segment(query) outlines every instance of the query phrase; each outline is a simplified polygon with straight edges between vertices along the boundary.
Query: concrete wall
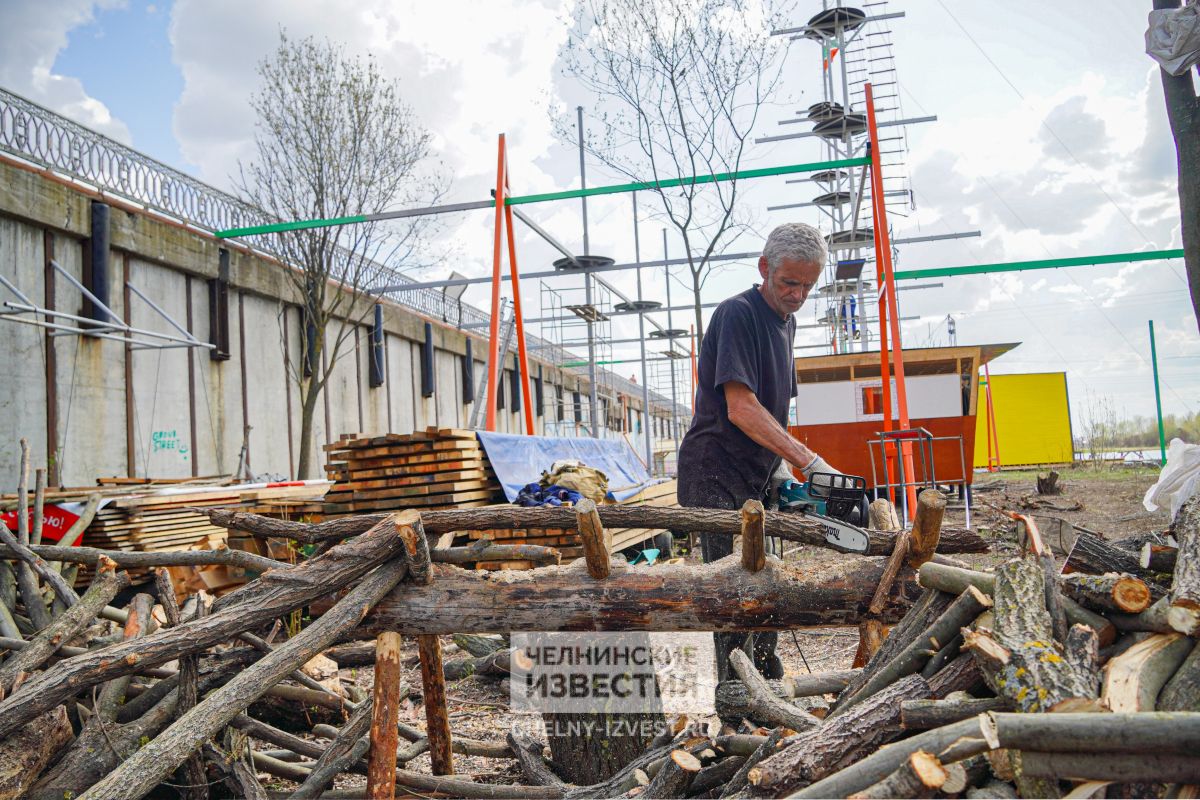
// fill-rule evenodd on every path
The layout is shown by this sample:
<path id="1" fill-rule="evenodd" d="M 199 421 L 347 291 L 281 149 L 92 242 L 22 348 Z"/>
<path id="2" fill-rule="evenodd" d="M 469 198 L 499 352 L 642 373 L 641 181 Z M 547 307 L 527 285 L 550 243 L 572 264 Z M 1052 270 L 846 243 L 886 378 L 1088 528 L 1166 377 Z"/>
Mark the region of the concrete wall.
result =
<path id="1" fill-rule="evenodd" d="M 111 310 L 134 327 L 179 336 L 179 332 L 140 297 L 124 298 L 125 277 L 173 319 L 203 342 L 210 339 L 208 280 L 217 276 L 221 247 L 230 249 L 229 359 L 215 361 L 204 348 L 128 348 L 124 342 L 75 335 L 51 337 L 41 328 L 0 319 L 5 345 L 0 352 L 0 488 L 8 492 L 16 485 L 20 437 L 29 439 L 35 466 L 55 463 L 60 485 L 89 485 L 101 476 L 185 477 L 236 472 L 247 424 L 250 466 L 254 474 L 293 477 L 298 457 L 302 394 L 296 378 L 300 371 L 303 345 L 298 299 L 283 265 L 108 199 L 112 212 L 108 270 Z M 330 325 L 330 338 L 346 332 L 341 355 L 329 368 L 329 382 L 314 414 L 314 462 L 321 477 L 322 445 L 344 433 L 407 432 L 427 426 L 468 427 L 473 397 L 464 396 L 462 370 L 467 334 L 389 302 L 384 305 L 386 383 L 369 387 L 369 327 L 346 322 Z M 90 233 L 90 196 L 80 189 L 0 159 L 0 273 L 37 304 L 77 315 L 82 309 L 83 294 L 60 274 L 53 277 L 48 300 L 45 240 L 50 237 L 54 261 L 83 283 Z M 545 383 L 544 416 L 534 416 L 538 433 L 573 434 L 575 426 L 557 424 L 557 387 L 565 381 L 566 420 L 572 423 L 571 392 L 585 381 L 536 360 L 531 362 L 531 388 L 540 363 Z M 497 413 L 497 430 L 522 432 L 524 415 L 513 408 L 510 377 L 516 358 L 509 354 L 504 363 L 505 408 Z M 432 322 L 436 392 L 423 397 L 420 378 L 426 321 Z M 474 359 L 476 387 L 486 380 L 486 364 Z M 475 356 L 486 356 L 487 339 L 472 337 Z M 0 301 L 17 298 L 0 285 Z M 630 401 L 640 411 L 640 395 Z M 57 363 L 48 375 L 48 358 Z M 46 429 L 56 417 L 52 436 Z"/>

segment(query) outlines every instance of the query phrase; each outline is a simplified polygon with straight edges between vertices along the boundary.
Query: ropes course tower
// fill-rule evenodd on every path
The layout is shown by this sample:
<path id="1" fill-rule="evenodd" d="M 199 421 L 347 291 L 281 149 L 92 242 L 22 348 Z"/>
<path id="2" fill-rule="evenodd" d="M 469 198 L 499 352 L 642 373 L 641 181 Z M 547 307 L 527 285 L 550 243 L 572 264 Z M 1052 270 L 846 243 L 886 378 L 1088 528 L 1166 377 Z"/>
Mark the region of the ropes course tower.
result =
<path id="1" fill-rule="evenodd" d="M 867 120 L 864 104 L 864 84 L 872 83 L 879 128 L 896 128 L 896 132 L 880 138 L 878 156 L 884 168 L 883 182 L 889 215 L 903 216 L 912 199 L 904 157 L 907 147 L 903 125 L 931 121 L 935 118 L 904 119 L 901 110 L 898 78 L 889 21 L 904 17 L 903 12 L 889 13 L 886 0 L 864 4 L 861 8 L 823 0 L 822 9 L 803 26 L 774 32 L 819 44 L 821 99 L 778 124 L 809 126 L 808 131 L 758 138 L 758 143 L 807 138 L 817 139 L 824 161 L 861 158 L 868 153 Z M 822 313 L 817 322 L 829 332 L 829 345 L 834 353 L 869 350 L 872 337 L 869 321 L 879 318 L 875 309 L 878 288 L 864 274 L 864 268 L 873 263 L 874 232 L 869 175 L 866 166 L 852 169 L 834 168 L 786 181 L 814 190 L 808 201 L 768 207 L 771 212 L 815 206 L 825 218 L 818 227 L 828 230 L 829 258 L 817 296 Z"/>

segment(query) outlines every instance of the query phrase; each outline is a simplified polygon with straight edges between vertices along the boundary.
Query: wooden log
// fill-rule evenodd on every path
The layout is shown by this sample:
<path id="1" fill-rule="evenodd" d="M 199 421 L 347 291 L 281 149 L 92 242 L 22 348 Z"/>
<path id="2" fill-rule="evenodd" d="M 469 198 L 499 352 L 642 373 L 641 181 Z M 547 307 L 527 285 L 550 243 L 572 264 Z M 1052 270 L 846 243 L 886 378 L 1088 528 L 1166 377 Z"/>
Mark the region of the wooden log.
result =
<path id="1" fill-rule="evenodd" d="M 564 782 L 553 773 L 543 756 L 545 745 L 514 725 L 509 731 L 506 738 L 508 745 L 516 755 L 523 773 L 531 785 L 565 787 Z"/>
<path id="2" fill-rule="evenodd" d="M 437 563 L 433 568 L 435 579 L 429 586 L 408 585 L 393 593 L 370 614 L 359 634 L 395 629 L 405 635 L 463 632 L 482 633 L 515 630 L 645 630 L 776 630 L 800 627 L 856 624 L 862 617 L 883 568 L 882 560 L 861 558 L 834 561 L 817 571 L 806 565 L 769 560 L 760 573 L 745 573 L 737 558 L 731 557 L 707 564 L 665 565 L 648 571 L 615 562 L 608 580 L 586 580 L 583 563 L 488 576 Z M 884 620 L 898 619 L 911 590 L 911 578 L 905 577 L 905 589 L 890 600 Z"/>
<path id="3" fill-rule="evenodd" d="M 653 779 L 645 788 L 643 795 L 648 798 L 682 798 L 687 796 L 688 790 L 693 780 L 703 767 L 700 760 L 685 750 L 678 749 L 671 752 Z"/>
<path id="4" fill-rule="evenodd" d="M 927 680 L 931 678 L 960 654 L 963 638 L 960 632 L 933 654 L 921 669 L 921 673 Z"/>
<path id="5" fill-rule="evenodd" d="M 409 510 L 396 513 L 394 522 L 397 533 L 403 545 L 403 551 L 408 562 L 410 582 L 420 585 L 428 584 L 431 580 L 430 571 L 431 560 L 428 542 L 418 512 Z"/>
<path id="6" fill-rule="evenodd" d="M 739 794 L 748 784 L 750 771 L 764 760 L 777 752 L 783 737 L 785 729 L 778 728 L 768 733 L 750 754 L 745 757 L 745 761 L 735 774 L 730 778 L 719 798 L 730 798 Z"/>
<path id="7" fill-rule="evenodd" d="M 199 659 L 196 653 L 179 658 L 178 698 L 176 704 L 176 714 L 182 715 L 195 706 L 198 700 L 199 682 Z M 202 753 L 194 753 L 185 760 L 180 772 L 181 795 L 185 800 L 207 800 L 209 794 Z M 169 574 L 165 568 L 158 568 L 155 572 L 155 585 L 168 626 L 179 625 L 183 621 Z M 194 606 L 196 617 L 204 616 L 208 608 L 203 595 L 198 595 Z"/>
<path id="8" fill-rule="evenodd" d="M 1088 685 L 1088 676 L 1080 676 L 1057 650 L 1052 639 L 1050 616 L 1044 604 L 1044 583 L 1041 565 L 1032 558 L 1009 560 L 997 569 L 994 591 L 995 634 L 984 631 L 964 631 L 964 648 L 975 655 L 988 683 L 997 694 L 1013 701 L 1018 709 L 1027 712 L 1047 710 L 1066 699 L 1095 697 L 1095 688 Z"/>
<path id="9" fill-rule="evenodd" d="M 1144 569 L 1160 573 L 1173 573 L 1177 564 L 1178 548 L 1172 546 L 1155 544 L 1147 541 L 1143 546 L 1139 558 L 1140 566 Z"/>
<path id="10" fill-rule="evenodd" d="M 949 774 L 935 755 L 919 749 L 909 756 L 899 768 L 879 782 L 861 791 L 850 795 L 851 800 L 886 800 L 890 798 L 908 798 L 929 797 L 940 789 L 947 781 Z"/>
<path id="11" fill-rule="evenodd" d="M 1015 513 L 1010 515 L 1019 522 L 1019 534 L 1023 531 L 1023 537 L 1042 572 L 1044 604 L 1048 614 L 1053 639 L 1059 642 L 1065 641 L 1069 626 L 1064 604 L 1064 600 L 1052 551 L 1043 541 L 1036 523 L 1030 516 Z"/>
<path id="12" fill-rule="evenodd" d="M 967 585 L 973 585 L 985 594 L 993 595 L 996 575 L 936 563 L 931 561 L 923 565 L 919 571 L 918 581 L 921 586 L 955 594 L 961 593 Z M 1116 629 L 1105 617 L 1088 610 L 1069 598 L 1063 598 L 1067 621 L 1071 624 L 1083 624 L 1092 627 L 1099 634 L 1101 647 L 1110 645 L 1116 639 Z"/>
<path id="13" fill-rule="evenodd" d="M 199 550 L 152 552 L 142 552 L 111 550 L 79 546 L 67 547 L 59 545 L 38 545 L 28 548 L 35 556 L 51 562 L 71 562 L 96 566 L 102 557 L 114 561 L 119 567 L 130 568 L 142 567 L 227 565 L 259 571 L 269 569 L 286 568 L 290 565 L 269 558 L 238 550 L 232 550 L 223 545 L 213 550 Z M 7 545 L 0 545 L 0 557 L 16 557 L 16 552 Z"/>
<path id="14" fill-rule="evenodd" d="M 426 795 L 436 795 L 483 800 L 555 800 L 564 794 L 556 787 L 490 784 L 443 776 L 433 776 L 403 769 L 396 769 L 396 784 Z M 298 783 L 303 782 L 310 772 L 310 768 L 273 759 L 260 752 L 251 751 L 256 768 Z M 351 789 L 348 794 L 343 795 L 336 792 L 326 792 L 320 795 L 324 798 L 336 797 L 362 798 L 362 789 Z"/>
<path id="15" fill-rule="evenodd" d="M 328 611 L 306 629 L 241 673 L 226 685 L 212 693 L 169 728 L 131 756 L 87 793 L 89 800 L 117 800 L 121 798 L 139 798 L 159 783 L 187 756 L 275 683 L 328 646 L 340 633 L 360 620 L 367 610 L 403 577 L 407 569 L 405 562 L 393 561 L 382 566 L 367 576 Z M 181 630 L 184 625 L 167 630 Z"/>
<path id="16" fill-rule="evenodd" d="M 741 562 L 744 569 L 750 572 L 759 572 L 765 565 L 766 550 L 764 528 L 764 516 L 765 512 L 761 501 L 754 499 L 749 499 L 743 505 L 740 512 L 741 516 Z"/>
<path id="17" fill-rule="evenodd" d="M 1099 636 L 1094 629 L 1084 625 L 1073 625 L 1068 633 L 1067 639 L 1064 643 L 1064 656 L 1085 686 L 1089 688 L 1091 696 L 1096 696 L 1100 693 L 1101 663 L 1099 643 Z"/>
<path id="18" fill-rule="evenodd" d="M 6 547 L 6 552 L 11 553 L 25 566 L 43 580 L 50 587 L 61 602 L 68 608 L 79 601 L 79 597 L 67 583 L 57 570 L 52 569 L 48 563 L 33 552 L 28 546 L 17 539 L 5 525 L 0 525 L 0 539 Z M 39 597 L 39 601 L 32 604 L 36 607 L 41 602 Z M 26 603 L 30 603 L 29 598 L 25 598 Z"/>
<path id="19" fill-rule="evenodd" d="M 895 579 L 908 555 L 913 541 L 912 534 L 908 532 L 901 532 L 896 536 L 893 552 L 889 557 L 880 582 L 868 607 L 869 612 L 873 614 L 879 614 L 885 605 Z M 868 657 L 874 653 L 873 649 Z"/>
<path id="20" fill-rule="evenodd" d="M 1200 776 L 1200 757 L 1193 755 L 1157 754 L 1080 753 L 1040 752 L 1023 751 L 1021 757 L 1022 770 L 1026 776 L 1056 780 L 1159 783 L 1168 782 L 1195 782 Z"/>
<path id="21" fill-rule="evenodd" d="M 419 635 L 417 639 L 420 658 L 424 702 L 433 775 L 451 775 L 454 771 L 451 746 L 451 734 L 446 703 L 446 691 L 440 640 L 437 635 Z"/>
<path id="22" fill-rule="evenodd" d="M 896 769 L 907 756 L 919 749 L 940 754 L 953 746 L 953 758 L 959 760 L 997 748 L 1034 749 L 1051 743 L 1060 751 L 1070 749 L 1081 753 L 1098 752 L 1193 754 L 1200 751 L 1200 714 L 1131 713 L 1115 714 L 1076 713 L 1034 714 L 991 712 L 984 717 L 976 717 L 902 739 L 799 791 L 792 797 L 805 798 L 845 797 L 878 781 Z"/>
<path id="23" fill-rule="evenodd" d="M 13 800 L 29 796 L 28 791 L 38 779 L 47 765 L 59 755 L 61 749 L 71 741 L 73 733 L 65 706 L 60 706 L 19 727 L 11 736 L 0 739 L 0 800 Z"/>
<path id="24" fill-rule="evenodd" d="M 213 607 L 224 606 L 210 617 L 163 629 L 138 640 L 124 642 L 61 661 L 26 683 L 19 703 L 12 696 L 0 702 L 0 737 L 88 687 L 199 651 L 287 613 L 352 582 L 399 553 L 399 542 L 389 517 L 371 532 L 291 569 L 269 571 L 255 581 L 218 600 Z M 230 602 L 231 597 L 245 602 Z"/>
<path id="25" fill-rule="evenodd" d="M 1115 612 L 1129 614 L 1139 614 L 1151 605 L 1151 593 L 1144 581 L 1131 575 L 1112 573 L 1101 575 L 1093 575 L 1077 573 L 1061 576 L 1060 580 L 1063 593 L 1083 606 L 1102 612 Z"/>
<path id="26" fill-rule="evenodd" d="M 526 529 L 534 528 L 575 529 L 577 524 L 574 508 L 523 508 L 511 506 L 494 506 L 481 508 L 428 511 L 420 515 L 427 535 L 451 532 Z M 616 505 L 598 508 L 602 524 L 610 528 L 679 529 L 707 533 L 733 535 L 740 532 L 739 512 L 735 510 Z M 341 540 L 362 533 L 389 515 L 366 515 L 342 518 L 312 525 L 222 509 L 196 509 L 207 514 L 213 524 L 246 532 L 256 536 L 293 538 L 306 543 Z M 766 535 L 790 541 L 840 550 L 825 540 L 824 526 L 799 514 L 767 510 L 764 520 Z M 988 542 L 969 529 L 943 528 L 939 540 L 938 551 L 949 554 L 988 552 Z M 867 555 L 884 556 L 893 550 L 894 534 L 881 531 L 867 531 L 870 544 Z"/>
<path id="27" fill-rule="evenodd" d="M 942 700 L 955 692 L 973 692 L 985 686 L 983 676 L 976 660 L 968 653 L 962 653 L 928 679 L 931 697 Z"/>
<path id="28" fill-rule="evenodd" d="M 746 761 L 746 757 L 740 756 L 729 756 L 706 766 L 695 776 L 689 788 L 689 795 L 694 797 L 706 795 L 724 787 L 739 771 Z"/>
<path id="29" fill-rule="evenodd" d="M 43 601 L 34 571 L 26 560 L 21 559 L 15 562 L 17 586 L 28 617 L 32 624 L 34 632 L 41 630 L 50 624 L 52 618 Z M 29 547 L 28 489 L 29 449 L 27 440 L 22 438 L 19 445 L 21 450 L 17 496 L 17 515 L 18 533 L 17 540 L 21 546 Z M 11 537 L 6 526 L 1 526 L 10 537 L 2 540 L 7 543 Z"/>
<path id="30" fill-rule="evenodd" d="M 1177 633 L 1165 634 L 1154 634 L 1108 662 L 1105 674 L 1102 697 L 1113 712 L 1153 711 L 1159 692 L 1187 657 L 1192 649 L 1194 642 L 1189 638 Z"/>
<path id="31" fill-rule="evenodd" d="M 808 697 L 840 692 L 844 689 L 855 674 L 856 670 L 846 670 L 788 676 L 778 680 L 766 680 L 768 687 L 779 698 L 789 700 L 800 697 Z M 715 693 L 715 703 L 718 716 L 724 719 L 740 719 L 750 714 L 750 697 L 744 683 L 739 680 L 728 680 L 718 683 Z"/>
<path id="32" fill-rule="evenodd" d="M 1159 695 L 1156 705 L 1158 711 L 1200 711 L 1200 643 L 1197 643 L 1184 661 L 1165 685 Z"/>
<path id="33" fill-rule="evenodd" d="M 246 800 L 268 800 L 268 795 L 259 782 L 256 773 L 243 759 L 234 757 L 226 753 L 212 742 L 207 742 L 202 746 L 203 759 L 212 766 L 222 775 L 222 781 L 234 796 Z M 204 788 L 208 791 L 207 776 Z"/>
<path id="34" fill-rule="evenodd" d="M 892 659 L 888 664 L 880 669 L 853 695 L 839 702 L 827 719 L 841 714 L 856 704 L 862 702 L 894 681 L 919 671 L 933 654 L 945 643 L 957 636 L 959 631 L 992 605 L 991 600 L 973 586 L 969 586 L 936 620 L 932 625 Z"/>
<path id="35" fill-rule="evenodd" d="M 877 619 L 866 619 L 859 623 L 858 630 L 859 636 L 858 645 L 851 665 L 856 670 L 865 667 L 880 649 L 885 638 L 883 624 Z M 871 603 L 881 598 L 877 589 Z M 886 602 L 887 597 L 886 592 L 881 599 Z M 869 608 L 867 613 L 871 613 Z"/>
<path id="36" fill-rule="evenodd" d="M 1139 553 L 1131 552 L 1116 546 L 1096 533 L 1074 525 L 1075 540 L 1064 566 L 1075 572 L 1081 572 L 1093 574 L 1105 574 L 1113 572 L 1133 575 L 1146 579 L 1154 574 L 1142 568 L 1139 562 Z"/>
<path id="37" fill-rule="evenodd" d="M 1011 707 L 1007 700 L 995 697 L 985 698 L 975 698 L 963 693 L 957 693 L 943 700 L 927 699 L 904 700 L 901 705 L 901 725 L 906 730 L 923 730 L 945 726 L 986 712 L 1006 709 Z"/>
<path id="38" fill-rule="evenodd" d="M 582 546 L 588 574 L 595 580 L 603 580 L 610 575 L 609 540 L 594 502 L 584 497 L 575 507 L 576 525 Z"/>
<path id="39" fill-rule="evenodd" d="M 791 792 L 803 783 L 818 780 L 858 760 L 889 742 L 901 733 L 900 704 L 904 699 L 916 699 L 928 695 L 928 684 L 918 675 L 909 675 L 892 684 L 838 717 L 826 720 L 822 726 L 806 734 L 773 756 L 765 760 L 750 772 L 748 781 L 760 791 L 778 796 Z"/>
<path id="40" fill-rule="evenodd" d="M 937 549 L 940 537 L 942 522 L 947 502 L 945 495 L 935 489 L 927 489 L 919 494 L 911 533 L 912 543 L 908 557 L 908 565 L 916 570 L 931 557 Z"/>
<path id="41" fill-rule="evenodd" d="M 400 700 L 400 659 L 401 637 L 397 633 L 386 631 L 380 633 L 377 639 L 373 691 L 373 712 L 370 734 L 371 743 L 366 796 L 372 800 L 383 800 L 394 795 L 397 741 L 397 724 Z"/>
<path id="42" fill-rule="evenodd" d="M 477 658 L 490 655 L 499 650 L 508 646 L 508 641 L 507 637 L 484 635 L 463 634 L 457 633 L 452 636 L 453 642 L 462 650 Z"/>
<path id="43" fill-rule="evenodd" d="M 1171 527 L 1178 542 L 1178 559 L 1170 590 L 1170 608 L 1168 612 L 1168 622 L 1174 630 L 1192 637 L 1200 636 L 1200 492 L 1184 503 L 1176 515 Z"/>
<path id="44" fill-rule="evenodd" d="M 910 610 L 892 630 L 868 662 L 850 682 L 837 701 L 837 705 L 855 695 L 865 683 L 897 655 L 918 638 L 954 600 L 958 593 L 951 594 L 929 589 L 925 589 L 915 602 Z"/>
<path id="45" fill-rule="evenodd" d="M 562 558 L 561 551 L 554 547 L 526 544 L 496 544 L 489 539 L 479 539 L 464 547 L 437 548 L 430 550 L 432 562 L 463 565 L 491 561 L 505 561 L 526 560 L 541 564 L 560 564 Z"/>
<path id="46" fill-rule="evenodd" d="M 868 513 L 871 529 L 886 531 L 899 531 L 903 528 L 894 505 L 885 498 L 877 498 L 869 504 Z"/>
<path id="47" fill-rule="evenodd" d="M 120 590 L 130 583 L 125 572 L 117 573 L 112 562 L 103 563 L 91 586 L 79 603 L 69 609 L 29 641 L 28 645 L 8 658 L 0 667 L 0 697 L 10 694 L 17 680 L 42 666 L 64 642 L 68 641 L 92 623 L 100 609 L 113 599 Z"/>
<path id="48" fill-rule="evenodd" d="M 369 699 L 357 708 L 335 738 L 320 756 L 306 779 L 291 797 L 295 800 L 312 800 L 318 797 L 337 775 L 347 770 L 360 759 L 372 742 L 367 735 L 373 727 L 373 702 Z M 395 733 L 391 753 L 395 753 Z M 356 753 L 359 748 L 360 741 L 364 741 L 360 751 Z M 394 766 L 391 774 L 394 780 Z"/>
<path id="49" fill-rule="evenodd" d="M 522 663 L 523 653 L 515 648 L 504 648 L 482 657 L 461 659 L 445 662 L 443 668 L 443 673 L 445 680 L 459 680 L 474 675 L 501 677 L 509 675 L 512 671 L 512 659 L 517 658 L 518 664 Z"/>
<path id="50" fill-rule="evenodd" d="M 822 723 L 818 718 L 778 697 L 762 676 L 757 671 L 747 655 L 741 649 L 734 649 L 729 656 L 731 665 L 745 686 L 749 696 L 749 708 L 752 718 L 758 721 L 770 723 L 774 726 L 784 726 L 796 731 L 803 731 L 818 727 Z"/>
<path id="51" fill-rule="evenodd" d="M 1147 631 L 1152 632 L 1167 633 L 1173 631 L 1167 620 L 1167 615 L 1170 608 L 1170 598 L 1164 596 L 1139 614 L 1108 613 L 1104 616 L 1120 631 L 1127 632 Z"/>

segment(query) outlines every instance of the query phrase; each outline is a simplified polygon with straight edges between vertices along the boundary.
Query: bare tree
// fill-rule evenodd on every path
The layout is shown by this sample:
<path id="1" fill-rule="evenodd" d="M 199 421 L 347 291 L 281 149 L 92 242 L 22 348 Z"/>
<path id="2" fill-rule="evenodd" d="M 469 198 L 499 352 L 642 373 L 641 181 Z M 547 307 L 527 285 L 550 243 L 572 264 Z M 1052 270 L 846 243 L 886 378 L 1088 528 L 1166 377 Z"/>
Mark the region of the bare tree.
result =
<path id="1" fill-rule="evenodd" d="M 563 55 L 566 73 L 597 94 L 600 131 L 586 139 L 585 147 L 604 164 L 637 182 L 683 179 L 683 187 L 656 188 L 666 220 L 681 236 L 691 275 L 697 336 L 704 336 L 700 294 L 719 247 L 743 229 L 746 221 L 737 213 L 738 181 L 696 185 L 687 181 L 740 169 L 758 113 L 779 81 L 787 38 L 770 36 L 781 15 L 771 0 L 590 0 L 577 7 L 575 28 Z"/>
<path id="2" fill-rule="evenodd" d="M 371 214 L 432 199 L 440 193 L 437 173 L 422 176 L 419 169 L 429 153 L 429 137 L 401 97 L 397 81 L 385 78 L 374 60 L 349 57 L 341 46 L 308 38 L 294 41 L 281 31 L 278 48 L 257 67 L 263 85 L 250 101 L 257 115 L 255 161 L 240 165 L 240 176 L 234 180 L 245 199 L 272 216 L 283 220 L 326 219 Z M 297 475 L 302 478 L 313 476 L 313 424 L 318 401 L 339 358 L 352 351 L 355 326 L 363 323 L 375 303 L 368 291 L 390 272 L 380 263 L 413 252 L 421 242 L 421 228 L 414 224 L 401 227 L 366 222 L 273 234 L 268 246 L 291 268 L 286 275 L 303 301 L 305 340 L 299 366 L 289 362 L 290 378 L 299 385 L 302 407 Z"/>
<path id="3" fill-rule="evenodd" d="M 1185 267 L 1188 278 L 1194 314 L 1200 328 L 1200 99 L 1197 95 L 1190 68 L 1178 75 L 1172 75 L 1160 67 L 1160 73 L 1169 121 L 1177 151 L 1178 185 L 1182 224 L 1181 228 Z M 1180 8 L 1180 0 L 1153 0 L 1153 9 Z"/>

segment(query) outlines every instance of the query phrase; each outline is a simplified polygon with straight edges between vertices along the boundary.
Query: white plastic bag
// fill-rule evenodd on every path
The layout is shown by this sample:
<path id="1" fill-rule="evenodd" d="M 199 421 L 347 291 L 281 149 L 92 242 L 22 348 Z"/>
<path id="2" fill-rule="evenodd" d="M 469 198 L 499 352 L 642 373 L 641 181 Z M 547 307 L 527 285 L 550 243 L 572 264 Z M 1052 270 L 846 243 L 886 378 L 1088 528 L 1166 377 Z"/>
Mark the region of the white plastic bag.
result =
<path id="1" fill-rule="evenodd" d="M 1146 51 L 1165 71 L 1174 76 L 1180 76 L 1200 60 L 1200 5 L 1193 4 L 1177 9 L 1154 10 L 1149 13 L 1149 26 L 1145 35 Z"/>
<path id="2" fill-rule="evenodd" d="M 1200 445 L 1186 443 L 1176 437 L 1170 442 L 1167 452 L 1167 464 L 1161 471 L 1159 480 L 1147 491 L 1144 500 L 1144 507 L 1149 511 L 1167 508 L 1173 520 L 1181 506 L 1200 489 Z"/>

